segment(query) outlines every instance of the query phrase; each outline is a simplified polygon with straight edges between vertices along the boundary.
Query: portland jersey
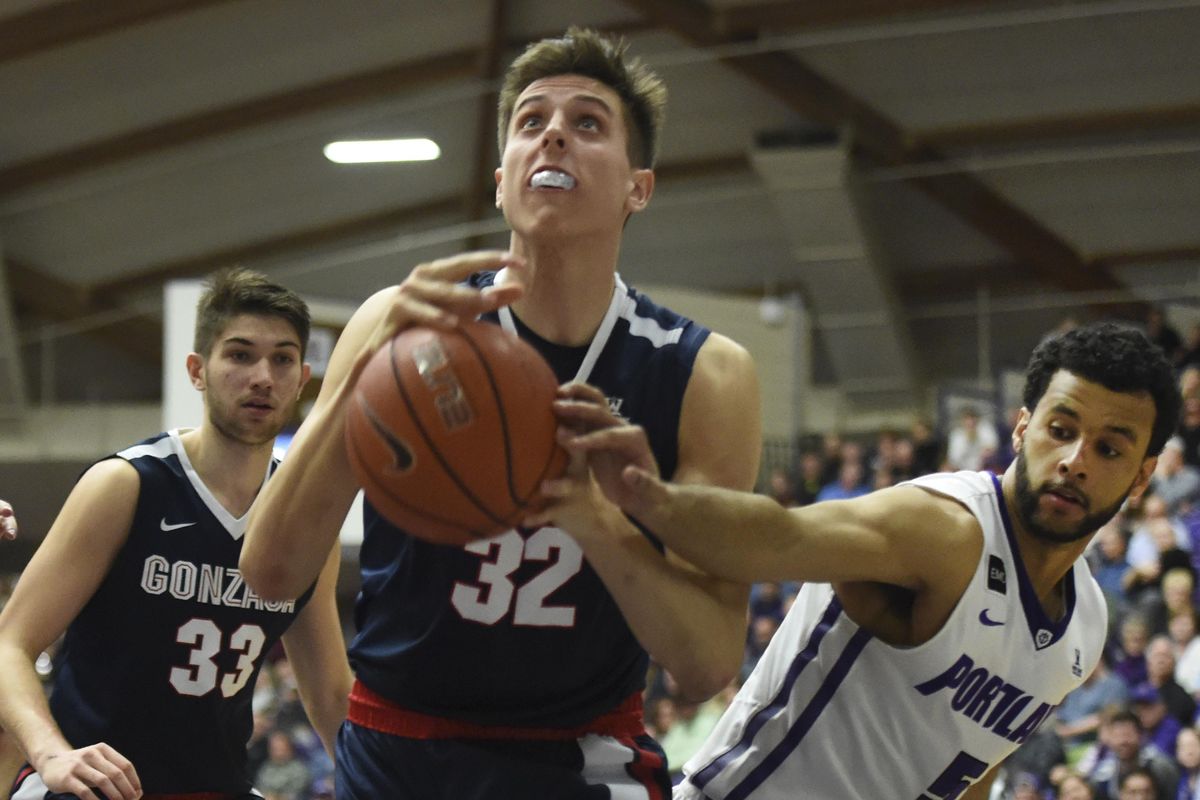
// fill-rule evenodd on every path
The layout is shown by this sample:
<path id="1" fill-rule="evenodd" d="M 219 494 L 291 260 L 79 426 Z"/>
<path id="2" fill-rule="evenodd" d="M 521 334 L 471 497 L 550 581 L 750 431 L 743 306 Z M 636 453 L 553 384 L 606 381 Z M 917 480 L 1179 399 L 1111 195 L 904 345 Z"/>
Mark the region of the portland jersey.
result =
<path id="1" fill-rule="evenodd" d="M 1058 622 L 1048 619 L 1031 585 L 1019 554 L 997 477 L 988 473 L 961 472 L 920 477 L 910 483 L 957 500 L 977 517 L 983 532 L 983 552 L 971 581 L 942 629 L 926 643 L 910 648 L 887 645 L 847 618 L 830 584 L 806 584 L 753 673 L 698 754 L 685 765 L 686 781 L 677 791 L 676 798 L 844 800 L 848 798 L 953 799 L 1026 740 L 1099 662 L 1108 617 L 1102 594 L 1082 559 L 1076 561 L 1063 582 L 1066 611 Z"/>
<path id="2" fill-rule="evenodd" d="M 311 589 L 298 601 L 270 602 L 260 599 L 243 581 L 237 565 L 249 513 L 236 519 L 216 500 L 194 470 L 175 430 L 115 453 L 138 470 L 140 488 L 130 533 L 99 587 L 66 631 L 50 702 L 51 712 L 66 738 L 75 748 L 105 741 L 132 762 L 147 793 L 247 792 L 252 784 L 246 766 L 246 745 L 252 729 L 251 697 L 263 659 L 307 600 Z"/>
<path id="3" fill-rule="evenodd" d="M 357 633 L 349 652 L 358 679 L 373 692 L 406 709 L 477 724 L 558 728 L 578 726 L 612 709 L 644 686 L 648 656 L 628 627 L 618 607 L 572 537 L 557 528 L 519 529 L 461 547 L 432 544 L 405 534 L 364 503 L 364 539 L 360 554 L 363 583 L 356 610 Z M 696 354 L 708 336 L 708 330 L 654 303 L 618 280 L 608 313 L 590 345 L 581 348 L 561 347 L 538 338 L 505 308 L 488 318 L 502 327 L 494 335 L 519 334 L 545 356 L 560 382 L 581 379 L 603 390 L 613 412 L 644 427 L 663 475 L 669 479 L 676 467 L 680 410 Z M 491 285 L 494 273 L 474 276 L 472 285 Z"/>

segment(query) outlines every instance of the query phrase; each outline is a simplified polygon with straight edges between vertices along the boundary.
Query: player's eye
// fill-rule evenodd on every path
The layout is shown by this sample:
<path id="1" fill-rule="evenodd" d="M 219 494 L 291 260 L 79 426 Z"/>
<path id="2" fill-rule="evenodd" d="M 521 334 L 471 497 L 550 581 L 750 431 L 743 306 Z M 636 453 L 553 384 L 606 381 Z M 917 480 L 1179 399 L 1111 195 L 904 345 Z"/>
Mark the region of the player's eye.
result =
<path id="1" fill-rule="evenodd" d="M 596 117 L 588 115 L 582 118 L 579 122 L 579 127 L 591 131 L 595 131 L 600 129 L 600 122 Z"/>
<path id="2" fill-rule="evenodd" d="M 541 124 L 541 117 L 535 114 L 528 114 L 519 120 L 518 128 L 524 130 L 532 129 L 535 128 Z"/>

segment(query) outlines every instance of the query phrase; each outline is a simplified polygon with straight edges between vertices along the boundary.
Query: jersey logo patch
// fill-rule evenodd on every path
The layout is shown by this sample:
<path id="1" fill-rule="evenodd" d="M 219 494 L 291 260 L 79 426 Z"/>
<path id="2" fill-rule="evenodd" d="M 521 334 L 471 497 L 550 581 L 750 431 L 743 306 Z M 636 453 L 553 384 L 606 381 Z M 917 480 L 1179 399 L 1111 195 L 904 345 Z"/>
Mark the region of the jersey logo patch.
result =
<path id="1" fill-rule="evenodd" d="M 992 591 L 1002 594 L 1006 594 L 1006 571 L 1004 563 L 1002 559 L 995 555 L 990 555 L 988 565 L 987 584 L 987 588 Z"/>
<path id="2" fill-rule="evenodd" d="M 165 532 L 172 531 L 193 526 L 198 523 L 194 522 L 169 523 L 164 516 L 160 522 L 160 529 Z"/>
<path id="3" fill-rule="evenodd" d="M 1052 642 L 1053 636 L 1051 631 L 1045 629 L 1041 629 L 1037 631 L 1035 638 L 1035 642 L 1037 649 L 1041 649 L 1047 646 Z"/>
<path id="4" fill-rule="evenodd" d="M 988 609 L 985 609 L 980 612 L 979 621 L 986 626 L 1001 626 L 1005 624 L 1004 620 L 997 621 L 988 617 Z"/>

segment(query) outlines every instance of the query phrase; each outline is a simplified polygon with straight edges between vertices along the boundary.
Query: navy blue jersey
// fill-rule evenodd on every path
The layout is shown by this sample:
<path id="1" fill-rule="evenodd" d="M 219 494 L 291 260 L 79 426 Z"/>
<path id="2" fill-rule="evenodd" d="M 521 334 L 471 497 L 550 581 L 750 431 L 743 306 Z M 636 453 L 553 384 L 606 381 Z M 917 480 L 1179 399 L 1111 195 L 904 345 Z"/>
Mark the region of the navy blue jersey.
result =
<path id="1" fill-rule="evenodd" d="M 367 502 L 364 513 L 365 531 L 360 555 L 363 583 L 355 614 L 359 630 L 349 650 L 358 679 L 376 694 L 410 710 L 483 724 L 562 728 L 584 724 L 643 688 L 648 657 L 628 627 L 618 607 L 572 538 L 559 529 L 511 530 L 495 538 L 459 547 L 435 545 L 406 535 L 387 522 Z M 663 475 L 669 478 L 676 468 L 681 407 L 694 360 L 710 331 L 625 287 L 619 280 L 610 310 L 589 348 L 558 347 L 535 336 L 505 309 L 489 317 L 522 336 L 546 356 L 561 383 L 577 378 L 603 389 L 614 412 L 645 427 Z M 495 275 L 485 272 L 471 279 L 474 286 L 489 286 Z"/>
<path id="2" fill-rule="evenodd" d="M 196 474 L 176 432 L 160 434 L 114 455 L 128 461 L 139 473 L 140 489 L 130 533 L 102 582 L 66 632 L 50 703 L 53 715 L 68 741 L 76 748 L 104 741 L 131 760 L 147 793 L 244 792 L 250 789 L 245 747 L 252 728 L 251 696 L 263 660 L 311 594 L 311 588 L 297 601 L 265 602 L 246 586 L 237 567 L 248 515 L 236 519 L 224 509 Z"/>

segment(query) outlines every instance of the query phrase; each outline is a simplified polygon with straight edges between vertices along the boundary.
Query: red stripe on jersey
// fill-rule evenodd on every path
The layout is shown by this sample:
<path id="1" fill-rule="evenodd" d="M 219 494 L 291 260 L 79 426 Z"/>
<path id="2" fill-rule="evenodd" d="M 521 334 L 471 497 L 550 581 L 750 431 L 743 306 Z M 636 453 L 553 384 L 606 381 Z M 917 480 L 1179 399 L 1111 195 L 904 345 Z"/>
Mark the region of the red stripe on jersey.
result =
<path id="1" fill-rule="evenodd" d="M 596 734 L 626 739 L 644 734 L 642 698 L 640 692 L 632 694 L 613 710 L 582 725 L 570 728 L 534 728 L 486 725 L 425 714 L 400 707 L 376 694 L 356 680 L 350 695 L 348 720 L 356 725 L 381 732 L 413 739 L 496 739 L 519 740 L 571 740 L 590 734 Z"/>
<path id="2" fill-rule="evenodd" d="M 646 789 L 650 800 L 666 800 L 659 783 L 656 779 L 656 773 L 661 775 L 665 768 L 665 760 L 659 753 L 641 748 L 632 738 L 621 738 L 620 742 L 634 751 L 634 759 L 626 767 L 626 771 Z"/>

